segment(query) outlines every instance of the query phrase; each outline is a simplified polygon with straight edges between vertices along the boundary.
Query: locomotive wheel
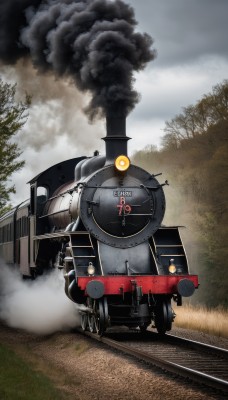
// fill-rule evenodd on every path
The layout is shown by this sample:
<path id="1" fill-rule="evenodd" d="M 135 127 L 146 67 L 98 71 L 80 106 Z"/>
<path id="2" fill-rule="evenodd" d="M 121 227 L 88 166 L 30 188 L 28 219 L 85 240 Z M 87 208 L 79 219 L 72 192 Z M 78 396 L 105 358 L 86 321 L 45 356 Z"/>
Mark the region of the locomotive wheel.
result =
<path id="1" fill-rule="evenodd" d="M 166 299 L 164 300 L 159 300 L 157 304 L 156 303 L 155 314 L 155 325 L 157 330 L 159 334 L 165 334 L 167 330 L 168 331 L 171 330 L 173 317 L 172 309 L 171 305 L 171 301 L 170 299 Z"/>
<path id="2" fill-rule="evenodd" d="M 109 319 L 108 308 L 108 304 L 107 297 L 104 297 L 103 299 L 104 315 L 105 323 L 105 327 L 106 329 L 109 325 Z"/>
<path id="3" fill-rule="evenodd" d="M 81 327 L 83 331 L 86 331 L 87 326 L 88 322 L 88 318 L 87 314 L 83 313 L 81 315 Z"/>
<path id="4" fill-rule="evenodd" d="M 173 317 L 173 311 L 171 305 L 171 299 L 169 299 L 166 304 L 167 310 L 167 323 L 166 330 L 169 331 L 170 331 L 172 327 Z"/>
<path id="5" fill-rule="evenodd" d="M 101 300 L 99 300 L 96 305 L 96 309 L 95 326 L 97 334 L 101 336 L 104 332 L 106 328 L 105 323 L 105 319 L 104 310 L 103 301 Z"/>
<path id="6" fill-rule="evenodd" d="M 92 314 L 88 314 L 88 327 L 90 332 L 93 333 L 96 331 L 95 326 L 95 316 Z"/>

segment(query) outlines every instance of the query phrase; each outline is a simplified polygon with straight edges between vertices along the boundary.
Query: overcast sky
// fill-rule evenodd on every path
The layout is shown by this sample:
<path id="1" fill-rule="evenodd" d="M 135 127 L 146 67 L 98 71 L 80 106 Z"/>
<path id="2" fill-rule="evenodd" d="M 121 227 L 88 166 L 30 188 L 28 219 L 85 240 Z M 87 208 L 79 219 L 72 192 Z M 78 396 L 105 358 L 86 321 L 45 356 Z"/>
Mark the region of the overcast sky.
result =
<path id="1" fill-rule="evenodd" d="M 211 91 L 212 87 L 228 77 L 228 26 L 227 22 L 228 10 L 228 0 L 141 0 L 131 0 L 130 3 L 134 6 L 140 29 L 149 33 L 154 39 L 154 45 L 158 53 L 157 57 L 137 79 L 136 85 L 142 96 L 142 100 L 129 118 L 129 135 L 134 138 L 129 146 L 131 150 L 140 148 L 147 144 L 154 144 L 159 145 L 161 136 L 164 134 L 163 129 L 165 125 L 165 121 L 170 119 L 180 112 L 182 107 L 193 104 L 205 94 Z M 137 138 L 137 129 L 140 133 L 140 138 Z"/>
<path id="2" fill-rule="evenodd" d="M 227 78 L 228 66 L 228 25 L 227 21 L 228 11 L 228 0 L 127 0 L 134 7 L 139 30 L 150 34 L 154 40 L 154 46 L 157 50 L 157 58 L 149 64 L 145 70 L 136 76 L 136 89 L 141 93 L 141 100 L 127 120 L 127 133 L 132 139 L 129 143 L 129 154 L 150 144 L 159 146 L 166 120 L 170 119 L 180 112 L 182 107 L 193 104 L 205 94 L 211 91 L 212 87 Z M 97 149 L 104 151 L 103 141 L 99 139 L 105 135 L 104 122 L 100 122 L 90 125 L 81 110 L 81 105 L 87 103 L 87 98 L 78 93 L 65 82 L 57 82 L 52 78 L 36 76 L 35 72 L 20 65 L 17 69 L 5 67 L 0 70 L 7 80 L 15 80 L 19 82 L 19 87 L 31 91 L 35 100 L 26 126 L 20 134 L 20 143 L 26 163 L 24 170 L 13 175 L 12 182 L 16 184 L 18 195 L 13 199 L 14 203 L 24 199 L 25 193 L 25 183 L 34 175 L 51 165 L 64 159 L 85 155 L 91 155 L 93 150 Z"/>

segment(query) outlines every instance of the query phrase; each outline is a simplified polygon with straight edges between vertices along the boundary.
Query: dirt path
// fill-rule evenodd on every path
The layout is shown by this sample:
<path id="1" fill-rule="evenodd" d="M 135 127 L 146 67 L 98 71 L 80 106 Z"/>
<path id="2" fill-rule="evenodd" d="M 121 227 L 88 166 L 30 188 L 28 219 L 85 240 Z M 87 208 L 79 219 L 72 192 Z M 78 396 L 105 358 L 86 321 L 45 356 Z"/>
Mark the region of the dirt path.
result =
<path id="1" fill-rule="evenodd" d="M 135 361 L 129 357 L 124 357 L 106 348 L 101 344 L 97 344 L 87 339 L 85 339 L 76 333 L 58 333 L 48 336 L 39 336 L 19 330 L 15 330 L 0 324 L 0 342 L 6 344 L 24 359 L 31 363 L 35 369 L 39 370 L 46 374 L 71 400 L 86 400 L 90 399 L 97 400 L 112 400 L 116 399 L 121 400 L 147 400 L 152 397 L 155 400 L 196 400 L 222 399 L 219 395 L 214 393 L 208 394 L 203 387 L 195 386 L 183 379 L 177 379 L 163 373 L 155 368 L 148 367 Z"/>

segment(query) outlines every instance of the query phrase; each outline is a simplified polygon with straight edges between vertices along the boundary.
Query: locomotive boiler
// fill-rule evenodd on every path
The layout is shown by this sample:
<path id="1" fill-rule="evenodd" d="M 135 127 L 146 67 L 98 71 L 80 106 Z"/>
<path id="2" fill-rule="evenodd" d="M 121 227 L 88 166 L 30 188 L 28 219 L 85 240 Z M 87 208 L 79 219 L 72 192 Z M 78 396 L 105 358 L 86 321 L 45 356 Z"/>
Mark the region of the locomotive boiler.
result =
<path id="1" fill-rule="evenodd" d="M 143 332 L 152 322 L 160 334 L 170 330 L 175 316 L 171 303 L 172 299 L 180 307 L 183 297 L 191 296 L 198 285 L 198 276 L 190 274 L 186 255 L 177 226 L 162 226 L 165 209 L 165 197 L 163 187 L 167 182 L 161 185 L 154 175 L 130 163 L 127 153 L 126 116 L 109 113 L 106 118 L 107 134 L 105 138 L 106 154 L 102 157 L 96 151 L 93 157 L 81 157 L 65 161 L 55 165 L 40 174 L 30 181 L 30 199 L 6 214 L 0 220 L 0 247 L 1 253 L 7 261 L 18 265 L 23 276 L 35 277 L 48 268 L 56 267 L 63 270 L 65 279 L 65 293 L 72 301 L 80 305 L 81 327 L 101 335 L 109 326 L 120 325 L 131 327 L 139 327 Z"/>

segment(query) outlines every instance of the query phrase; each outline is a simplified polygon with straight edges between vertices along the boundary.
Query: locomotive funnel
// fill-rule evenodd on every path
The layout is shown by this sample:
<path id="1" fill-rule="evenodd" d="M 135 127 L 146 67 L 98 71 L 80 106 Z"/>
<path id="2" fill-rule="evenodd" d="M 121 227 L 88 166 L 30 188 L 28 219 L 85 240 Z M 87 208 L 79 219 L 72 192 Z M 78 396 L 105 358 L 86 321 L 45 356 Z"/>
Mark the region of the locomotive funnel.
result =
<path id="1" fill-rule="evenodd" d="M 103 140 L 105 141 L 106 149 L 106 165 L 113 164 L 116 158 L 120 155 L 127 155 L 127 143 L 130 138 L 126 136 L 126 116 L 119 112 L 108 112 L 106 116 L 106 128 L 107 136 Z"/>

